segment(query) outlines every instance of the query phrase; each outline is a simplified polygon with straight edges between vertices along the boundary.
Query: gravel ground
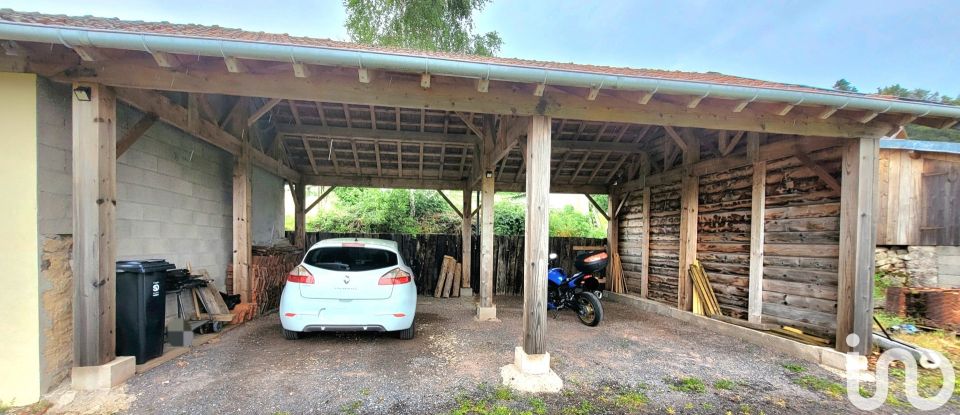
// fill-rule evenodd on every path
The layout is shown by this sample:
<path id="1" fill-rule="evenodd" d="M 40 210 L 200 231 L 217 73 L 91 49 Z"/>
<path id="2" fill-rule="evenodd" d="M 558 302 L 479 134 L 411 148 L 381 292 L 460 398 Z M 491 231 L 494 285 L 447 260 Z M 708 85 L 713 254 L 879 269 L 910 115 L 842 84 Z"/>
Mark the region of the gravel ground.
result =
<path id="1" fill-rule="evenodd" d="M 782 413 L 827 414 L 856 412 L 847 401 L 796 384 L 805 376 L 838 383 L 843 380 L 821 368 L 742 341 L 693 328 L 669 318 L 641 313 L 626 305 L 605 301 L 605 321 L 596 329 L 582 325 L 571 311 L 548 318 L 547 333 L 553 368 L 566 381 L 563 393 L 536 397 L 499 388 L 499 367 L 513 362 L 513 348 L 520 344 L 522 299 L 515 297 L 496 298 L 501 323 L 473 321 L 474 304 L 468 299 L 419 298 L 417 338 L 406 342 L 386 334 L 322 334 L 295 341 L 283 340 L 277 315 L 268 315 L 230 331 L 214 341 L 131 380 L 125 392 L 134 397 L 128 413 L 184 414 L 251 413 L 261 414 L 338 413 L 407 414 L 460 412 L 488 410 L 492 413 L 672 413 Z M 797 364 L 797 374 L 783 366 Z M 687 387 L 677 387 L 687 377 Z"/>

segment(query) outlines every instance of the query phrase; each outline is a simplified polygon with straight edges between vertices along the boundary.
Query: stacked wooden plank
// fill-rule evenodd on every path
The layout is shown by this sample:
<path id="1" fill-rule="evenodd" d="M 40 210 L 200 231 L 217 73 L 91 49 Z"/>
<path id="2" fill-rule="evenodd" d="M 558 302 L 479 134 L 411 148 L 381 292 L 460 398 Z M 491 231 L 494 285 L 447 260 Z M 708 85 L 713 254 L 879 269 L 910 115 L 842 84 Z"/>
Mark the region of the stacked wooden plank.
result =
<path id="1" fill-rule="evenodd" d="M 707 316 L 722 315 L 716 296 L 708 278 L 698 260 L 689 266 L 688 274 L 693 283 L 694 291 L 694 305 L 695 311 L 699 311 L 698 314 Z"/>
<path id="2" fill-rule="evenodd" d="M 438 298 L 459 297 L 460 289 L 462 285 L 462 265 L 454 257 L 448 256 L 444 256 L 434 291 L 434 297 Z"/>
<path id="3" fill-rule="evenodd" d="M 232 321 L 235 315 L 231 312 L 221 296 L 218 290 L 211 285 L 200 287 L 196 287 L 191 289 L 194 306 L 196 320 Z"/>

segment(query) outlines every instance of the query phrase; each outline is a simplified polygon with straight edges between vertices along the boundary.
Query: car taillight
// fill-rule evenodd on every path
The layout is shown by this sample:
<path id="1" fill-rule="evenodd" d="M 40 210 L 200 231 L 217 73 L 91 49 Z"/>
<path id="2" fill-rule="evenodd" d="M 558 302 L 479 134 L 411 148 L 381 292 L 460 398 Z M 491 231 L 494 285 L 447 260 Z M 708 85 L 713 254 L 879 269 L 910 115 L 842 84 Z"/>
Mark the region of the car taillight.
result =
<path id="1" fill-rule="evenodd" d="M 390 271 L 382 276 L 378 281 L 378 285 L 394 285 L 410 283 L 412 281 L 412 277 L 410 274 L 403 271 L 398 268 Z"/>
<path id="2" fill-rule="evenodd" d="M 315 280 L 312 274 L 302 265 L 298 265 L 298 266 L 288 274 L 287 281 L 290 282 L 305 284 L 314 284 Z"/>

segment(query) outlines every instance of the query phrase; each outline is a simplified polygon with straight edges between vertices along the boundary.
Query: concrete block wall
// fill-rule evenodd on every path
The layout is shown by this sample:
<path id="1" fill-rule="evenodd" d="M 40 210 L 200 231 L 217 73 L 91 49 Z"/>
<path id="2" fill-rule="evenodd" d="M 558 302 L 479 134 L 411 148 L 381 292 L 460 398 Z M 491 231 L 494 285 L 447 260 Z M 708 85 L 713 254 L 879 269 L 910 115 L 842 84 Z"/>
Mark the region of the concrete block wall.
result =
<path id="1" fill-rule="evenodd" d="M 117 160 L 118 197 L 116 230 L 118 259 L 142 259 L 161 258 L 182 267 L 208 271 L 219 287 L 223 288 L 226 266 L 232 259 L 232 179 L 233 157 L 224 151 L 194 138 L 162 122 L 153 125 L 140 139 Z M 119 131 L 124 131 L 139 120 L 142 114 L 122 103 L 118 108 Z"/>
<path id="2" fill-rule="evenodd" d="M 233 156 L 161 122 L 157 122 L 117 161 L 118 202 L 116 227 L 118 259 L 164 258 L 180 267 L 192 266 L 195 270 L 206 269 L 220 289 L 224 289 L 225 269 L 232 260 L 232 180 Z M 69 245 L 72 232 L 72 152 L 71 87 L 37 77 L 37 117 L 38 257 L 51 264 L 70 264 L 69 249 L 52 249 Z M 72 274 L 68 266 L 58 266 L 37 270 L 41 298 L 40 317 L 42 368 L 42 390 L 48 390 L 63 378 L 64 370 L 72 366 L 72 347 L 64 348 L 64 341 L 72 342 Z M 283 180 L 264 170 L 253 169 L 253 243 L 268 243 L 283 232 Z M 141 116 L 141 112 L 118 102 L 118 140 Z M 168 304 L 168 315 L 177 311 L 174 304 Z"/>
<path id="3" fill-rule="evenodd" d="M 274 175 L 263 169 L 254 167 L 252 177 L 252 244 L 257 245 L 270 245 L 276 240 L 284 238 L 284 206 L 285 200 L 284 179 Z"/>

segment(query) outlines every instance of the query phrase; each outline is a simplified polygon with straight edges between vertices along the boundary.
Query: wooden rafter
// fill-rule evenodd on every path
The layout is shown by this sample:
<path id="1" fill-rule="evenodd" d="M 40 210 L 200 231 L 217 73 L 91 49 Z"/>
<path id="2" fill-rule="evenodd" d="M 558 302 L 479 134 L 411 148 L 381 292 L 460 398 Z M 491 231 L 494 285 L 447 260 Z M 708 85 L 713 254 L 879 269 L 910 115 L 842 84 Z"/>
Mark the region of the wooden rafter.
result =
<path id="1" fill-rule="evenodd" d="M 140 120 L 132 126 L 116 144 L 116 157 L 120 157 L 125 152 L 157 121 L 158 117 L 155 113 L 147 113 L 142 116 Z"/>
<path id="2" fill-rule="evenodd" d="M 452 208 L 455 213 L 462 218 L 463 218 L 463 213 L 445 194 L 442 190 L 438 189 L 437 190 L 437 191 L 445 202 Z"/>
<path id="3" fill-rule="evenodd" d="M 305 214 L 308 213 L 318 204 L 332 192 L 337 186 L 329 186 L 328 189 L 318 196 L 318 198 L 309 205 L 308 205 L 304 211 Z"/>
<path id="4" fill-rule="evenodd" d="M 246 121 L 246 126 L 251 126 L 255 123 L 264 115 L 272 109 L 282 101 L 282 99 L 278 98 L 271 99 L 264 105 L 255 111 Z M 292 105 L 291 103 L 291 108 L 293 108 Z"/>
<path id="5" fill-rule="evenodd" d="M 794 155 L 802 163 L 828 185 L 831 189 L 839 194 L 841 190 L 841 185 L 834 177 L 815 161 L 805 152 L 802 149 L 798 148 Z"/>
<path id="6" fill-rule="evenodd" d="M 688 150 L 687 144 L 684 140 L 672 127 L 668 126 L 663 126 L 663 127 L 667 134 L 673 141 L 680 150 L 684 152 Z"/>
<path id="7" fill-rule="evenodd" d="M 600 206 L 590 194 L 586 193 L 582 194 L 586 197 L 593 207 L 597 209 L 597 210 L 605 219 L 609 221 L 610 220 L 610 216 L 605 210 L 605 209 Z"/>

